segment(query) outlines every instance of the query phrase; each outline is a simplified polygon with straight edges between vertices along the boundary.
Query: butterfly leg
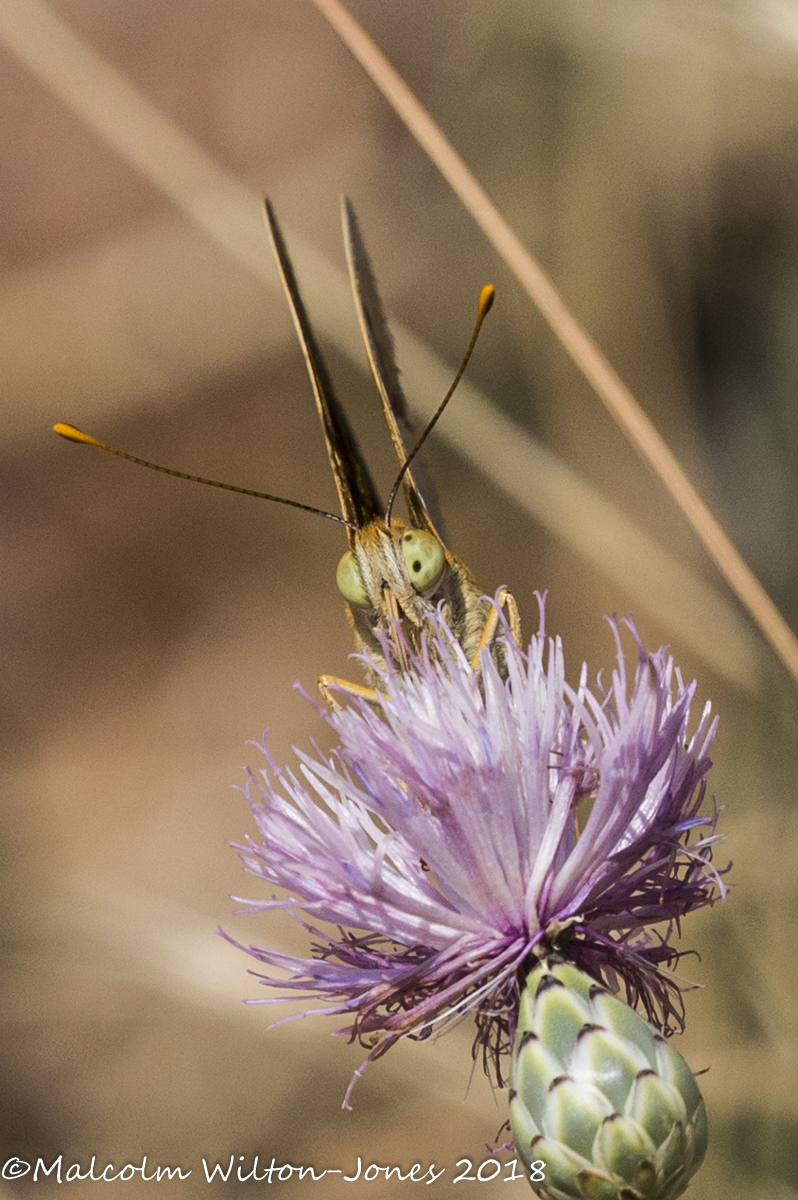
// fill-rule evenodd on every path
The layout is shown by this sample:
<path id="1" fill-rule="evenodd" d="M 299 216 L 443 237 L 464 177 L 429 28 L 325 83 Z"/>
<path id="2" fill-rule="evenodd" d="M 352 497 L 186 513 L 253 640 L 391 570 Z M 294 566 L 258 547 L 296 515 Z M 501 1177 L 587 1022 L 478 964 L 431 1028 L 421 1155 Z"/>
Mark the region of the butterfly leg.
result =
<path id="1" fill-rule="evenodd" d="M 491 646 L 495 638 L 499 624 L 499 610 L 506 610 L 511 634 L 517 646 L 521 649 L 521 631 L 519 610 L 512 594 L 507 589 L 501 588 L 497 597 L 497 606 L 492 607 L 482 632 L 477 650 L 471 661 L 472 669 L 477 670 L 479 666 L 479 660 L 481 652 Z"/>
<path id="2" fill-rule="evenodd" d="M 351 698 L 361 699 L 371 704 L 379 705 L 383 698 L 376 690 L 330 675 L 322 675 L 317 682 L 324 701 L 332 708 L 341 708 L 342 706 L 335 697 L 334 692 L 342 693 Z"/>
<path id="3" fill-rule="evenodd" d="M 503 607 L 506 602 L 506 606 L 510 629 L 514 641 L 519 649 L 523 649 L 522 642 L 521 623 L 519 610 L 513 595 L 505 589 L 502 589 L 500 596 L 500 602 Z"/>

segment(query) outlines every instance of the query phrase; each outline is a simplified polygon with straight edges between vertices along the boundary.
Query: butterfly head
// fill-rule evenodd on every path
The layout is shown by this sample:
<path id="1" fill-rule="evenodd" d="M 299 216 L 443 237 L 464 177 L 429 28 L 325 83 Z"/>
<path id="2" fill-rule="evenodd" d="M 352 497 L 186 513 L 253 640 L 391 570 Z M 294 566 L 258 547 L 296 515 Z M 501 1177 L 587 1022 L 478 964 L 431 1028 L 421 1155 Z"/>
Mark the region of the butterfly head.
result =
<path id="1" fill-rule="evenodd" d="M 454 561 L 437 536 L 429 530 L 412 527 L 399 518 L 393 518 L 388 526 L 382 519 L 375 519 L 356 531 L 350 540 L 350 547 L 340 559 L 336 574 L 338 588 L 348 605 L 352 622 L 361 640 L 372 640 L 366 635 L 378 628 L 385 628 L 390 619 L 404 619 L 417 628 L 446 594 L 446 584 L 452 572 Z"/>

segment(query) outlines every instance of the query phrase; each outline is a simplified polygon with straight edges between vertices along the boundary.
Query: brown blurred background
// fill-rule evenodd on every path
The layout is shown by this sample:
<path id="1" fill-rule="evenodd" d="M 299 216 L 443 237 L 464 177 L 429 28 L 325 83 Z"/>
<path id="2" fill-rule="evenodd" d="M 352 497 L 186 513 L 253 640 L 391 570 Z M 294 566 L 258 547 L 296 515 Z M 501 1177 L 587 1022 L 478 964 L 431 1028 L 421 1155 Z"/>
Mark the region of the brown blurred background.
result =
<path id="1" fill-rule="evenodd" d="M 708 1200 L 784 1200 L 798 1196 L 795 689 L 731 600 L 667 496 L 638 461 L 466 214 L 312 6 L 302 0 L 4 0 L 0 8 L 0 357 L 5 415 L 0 456 L 2 551 L 3 882 L 2 1157 L 182 1164 L 192 1178 L 161 1188 L 187 1199 L 206 1190 L 200 1159 L 235 1155 L 349 1169 L 357 1161 L 448 1166 L 435 1194 L 449 1194 L 457 1158 L 481 1160 L 505 1117 L 506 1099 L 470 1073 L 470 1027 L 433 1044 L 400 1046 L 365 1074 L 347 1114 L 339 1106 L 360 1051 L 330 1039 L 328 1022 L 313 1019 L 265 1032 L 274 1011 L 241 1005 L 260 993 L 244 959 L 213 931 L 301 950 L 305 939 L 287 918 L 234 919 L 229 894 L 255 891 L 227 845 L 252 827 L 237 784 L 264 727 L 278 762 L 325 731 L 291 684 L 355 670 L 333 573 L 345 539 L 330 522 L 167 479 L 53 438 L 49 426 L 64 419 L 145 458 L 328 507 L 336 502 L 307 380 L 260 222 L 259 197 L 268 192 L 286 225 L 313 313 L 327 333 L 330 365 L 384 489 L 394 470 L 373 387 L 346 347 L 357 336 L 355 316 L 304 244 L 342 272 L 339 194 L 354 200 L 390 313 L 453 370 L 467 339 L 480 285 L 493 280 L 499 297 L 469 372 L 469 383 L 535 440 L 562 464 L 547 483 L 520 458 L 514 468 L 532 499 L 510 494 L 491 425 L 472 429 L 456 398 L 444 421 L 464 433 L 469 462 L 438 436 L 428 452 L 452 544 L 488 591 L 508 584 L 534 632 L 537 588 L 549 589 L 548 628 L 563 635 L 572 679 L 586 656 L 594 670 L 613 661 L 603 613 L 633 611 L 648 646 L 667 643 L 722 717 L 713 779 L 737 886 L 727 904 L 687 921 L 685 973 L 703 986 L 688 997 L 689 1030 L 678 1046 L 702 1076 L 713 1129 L 708 1161 L 691 1193 Z M 789 1 L 565 0 L 360 0 L 351 6 L 437 118 L 654 419 L 792 624 L 798 623 L 798 402 L 798 5 Z M 437 377 L 403 360 L 412 397 L 427 411 L 441 394 Z M 317 1195 L 311 1183 L 281 1183 L 282 1196 Z M 324 1196 L 350 1195 L 354 1185 L 324 1182 Z M 505 1195 L 503 1183 L 483 1183 L 479 1195 Z M 570 532 L 557 524 L 577 496 Z"/>

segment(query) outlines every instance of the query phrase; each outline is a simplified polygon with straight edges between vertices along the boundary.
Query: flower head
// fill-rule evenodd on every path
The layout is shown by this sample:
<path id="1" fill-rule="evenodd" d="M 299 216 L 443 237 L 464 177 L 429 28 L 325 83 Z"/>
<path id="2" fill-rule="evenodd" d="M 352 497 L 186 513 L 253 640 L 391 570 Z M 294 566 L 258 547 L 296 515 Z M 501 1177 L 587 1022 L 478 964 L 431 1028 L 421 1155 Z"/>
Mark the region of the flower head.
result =
<path id="1" fill-rule="evenodd" d="M 616 988 L 620 978 L 629 999 L 668 1032 L 682 1022 L 679 987 L 662 968 L 679 958 L 668 939 L 682 916 L 725 890 L 710 861 L 716 816 L 699 816 L 715 725 L 706 706 L 692 736 L 687 729 L 695 683 L 685 685 L 666 651 L 646 654 L 631 623 L 639 653 L 629 672 L 615 621 L 617 664 L 608 687 L 589 683 L 585 666 L 576 689 L 566 683 L 561 642 L 538 633 L 524 653 L 507 636 L 501 668 L 487 651 L 473 670 L 446 624 L 436 616 L 417 655 L 395 633 L 386 649 L 386 668 L 363 655 L 377 680 L 379 707 L 357 699 L 324 715 L 340 739 L 340 748 L 329 757 L 299 753 L 299 772 L 269 767 L 251 776 L 247 792 L 259 834 L 238 848 L 250 873 L 289 892 L 286 898 L 245 901 L 248 911 L 281 908 L 301 920 L 314 940 L 309 958 L 298 958 L 253 945 L 246 949 L 259 962 L 287 973 L 286 979 L 262 974 L 262 983 L 283 993 L 263 1003 L 305 995 L 314 1003 L 305 1012 L 348 1017 L 345 1032 L 370 1047 L 369 1062 L 402 1036 L 425 1038 L 470 1011 L 476 1016 L 478 1046 L 501 1080 L 500 1058 L 511 1046 L 517 1016 L 521 965 L 556 949 L 594 978 Z"/>

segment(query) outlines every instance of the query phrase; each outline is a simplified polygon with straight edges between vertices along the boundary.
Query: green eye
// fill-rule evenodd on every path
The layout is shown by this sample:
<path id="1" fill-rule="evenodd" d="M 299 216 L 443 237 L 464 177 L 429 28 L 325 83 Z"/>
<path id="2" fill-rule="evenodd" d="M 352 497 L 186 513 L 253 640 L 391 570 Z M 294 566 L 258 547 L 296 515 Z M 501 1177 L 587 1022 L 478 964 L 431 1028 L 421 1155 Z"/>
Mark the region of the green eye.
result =
<path id="1" fill-rule="evenodd" d="M 348 549 L 339 560 L 336 572 L 336 582 L 339 590 L 344 598 L 350 603 L 357 607 L 364 608 L 371 608 L 372 604 L 364 587 L 352 552 Z"/>
<path id="2" fill-rule="evenodd" d="M 418 591 L 426 591 L 432 588 L 439 582 L 446 564 L 444 550 L 439 541 L 430 533 L 420 530 L 410 530 L 402 536 L 402 550 L 405 562 L 413 587 Z"/>

